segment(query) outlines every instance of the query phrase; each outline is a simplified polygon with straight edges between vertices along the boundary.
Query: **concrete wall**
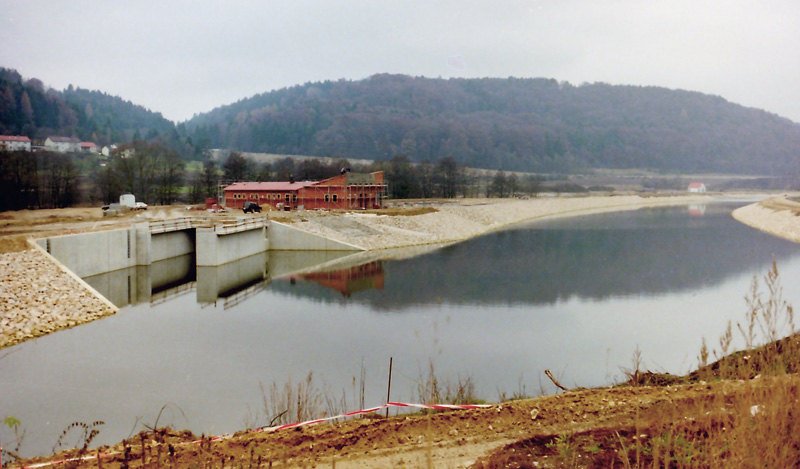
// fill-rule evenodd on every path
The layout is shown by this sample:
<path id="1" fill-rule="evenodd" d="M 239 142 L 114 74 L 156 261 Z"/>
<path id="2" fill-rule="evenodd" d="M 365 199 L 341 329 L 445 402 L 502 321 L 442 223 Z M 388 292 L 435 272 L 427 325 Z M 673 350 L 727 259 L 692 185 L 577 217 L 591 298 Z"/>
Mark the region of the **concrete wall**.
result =
<path id="1" fill-rule="evenodd" d="M 266 251 L 269 246 L 263 226 L 262 228 L 226 234 L 219 234 L 212 228 L 196 228 L 196 246 L 197 266 L 218 266 L 254 255 Z"/>
<path id="2" fill-rule="evenodd" d="M 363 248 L 353 245 L 333 240 L 314 234 L 303 231 L 285 224 L 274 221 L 270 221 L 268 230 L 269 246 L 269 250 L 290 250 L 313 251 L 363 251 Z"/>
<path id="3" fill-rule="evenodd" d="M 79 277 L 86 277 L 139 265 L 148 265 L 162 260 L 195 253 L 194 230 L 179 231 L 150 235 L 147 224 L 138 224 L 126 229 L 50 237 L 35 241 Z"/>
<path id="4" fill-rule="evenodd" d="M 163 233 L 152 234 L 150 238 L 150 247 L 149 251 L 150 255 L 149 264 L 163 260 L 195 253 L 195 235 L 194 230 L 183 230 Z"/>
<path id="5" fill-rule="evenodd" d="M 35 241 L 79 277 L 85 277 L 130 267 L 137 265 L 137 244 L 136 228 L 60 236 L 42 239 Z"/>

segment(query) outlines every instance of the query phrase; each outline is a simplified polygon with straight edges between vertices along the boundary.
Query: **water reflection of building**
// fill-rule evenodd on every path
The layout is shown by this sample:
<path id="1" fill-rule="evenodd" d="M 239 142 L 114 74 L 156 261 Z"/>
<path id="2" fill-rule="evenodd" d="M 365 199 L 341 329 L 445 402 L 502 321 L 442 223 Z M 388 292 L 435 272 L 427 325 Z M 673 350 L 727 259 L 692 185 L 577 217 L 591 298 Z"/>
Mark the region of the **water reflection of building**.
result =
<path id="1" fill-rule="evenodd" d="M 333 271 L 309 273 L 291 277 L 292 281 L 300 279 L 316 283 L 325 287 L 338 291 L 344 296 L 349 296 L 353 293 L 371 289 L 383 289 L 384 283 L 384 274 L 382 262 L 378 260 L 357 266 Z"/>
<path id="2" fill-rule="evenodd" d="M 689 205 L 688 209 L 690 217 L 691 216 L 703 216 L 705 213 L 706 209 L 706 205 L 704 204 L 697 204 L 693 205 Z"/>

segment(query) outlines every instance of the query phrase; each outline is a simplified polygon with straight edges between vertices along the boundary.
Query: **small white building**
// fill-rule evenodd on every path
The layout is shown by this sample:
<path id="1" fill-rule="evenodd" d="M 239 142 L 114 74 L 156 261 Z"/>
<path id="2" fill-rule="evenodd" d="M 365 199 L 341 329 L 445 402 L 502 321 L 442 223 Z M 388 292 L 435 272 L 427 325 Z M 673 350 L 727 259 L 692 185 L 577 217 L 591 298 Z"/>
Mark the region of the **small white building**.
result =
<path id="1" fill-rule="evenodd" d="M 117 145 L 115 144 L 110 144 L 112 145 L 107 145 L 103 147 L 102 146 L 101 154 L 106 157 L 110 156 L 113 152 L 117 150 Z"/>
<path id="2" fill-rule="evenodd" d="M 0 135 L 0 150 L 11 151 L 31 151 L 31 143 L 30 139 L 26 136 L 12 136 Z"/>
<path id="3" fill-rule="evenodd" d="M 81 142 L 79 139 L 71 137 L 65 137 L 55 136 L 53 137 L 49 137 L 44 141 L 45 150 L 61 153 L 77 152 L 81 151 Z"/>
<path id="4" fill-rule="evenodd" d="M 693 193 L 705 193 L 706 191 L 706 187 L 703 183 L 697 182 L 693 182 L 689 184 L 688 188 L 688 192 Z"/>

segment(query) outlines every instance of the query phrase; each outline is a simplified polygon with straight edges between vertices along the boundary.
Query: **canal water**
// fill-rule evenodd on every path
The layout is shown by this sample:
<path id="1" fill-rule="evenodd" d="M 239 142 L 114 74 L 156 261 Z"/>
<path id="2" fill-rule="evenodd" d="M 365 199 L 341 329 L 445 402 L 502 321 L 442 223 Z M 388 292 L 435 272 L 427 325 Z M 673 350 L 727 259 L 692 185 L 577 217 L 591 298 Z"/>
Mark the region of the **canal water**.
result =
<path id="1" fill-rule="evenodd" d="M 800 246 L 759 232 L 733 220 L 729 214 L 737 204 L 719 203 L 698 207 L 654 208 L 525 224 L 415 257 L 361 261 L 285 253 L 255 258 L 226 270 L 200 271 L 184 258 L 175 262 L 169 281 L 152 289 L 141 286 L 153 274 L 128 273 L 128 280 L 87 279 L 124 307 L 117 315 L 15 346 L 0 353 L 0 413 L 16 417 L 27 433 L 19 451 L 25 456 L 50 454 L 64 429 L 74 422 L 103 422 L 94 444 L 114 443 L 155 423 L 215 435 L 269 423 L 264 402 L 273 386 L 302 383 L 311 375 L 322 409 L 347 410 L 382 404 L 386 401 L 389 358 L 393 358 L 392 400 L 414 401 L 432 369 L 442 389 L 469 382 L 476 396 L 494 403 L 501 397 L 557 392 L 543 373 L 548 368 L 565 386 L 602 386 L 621 381 L 637 350 L 647 370 L 684 374 L 695 368 L 703 337 L 713 347 L 729 321 L 742 321 L 745 313 L 745 296 L 754 275 L 762 277 L 774 259 L 780 270 L 786 299 L 797 305 L 800 295 L 790 288 L 800 279 Z M 6 447 L 14 435 L 4 426 L 0 438 Z M 73 431 L 64 445 L 80 444 L 81 436 Z M 329 268 L 315 270 L 308 266 L 322 262 Z"/>

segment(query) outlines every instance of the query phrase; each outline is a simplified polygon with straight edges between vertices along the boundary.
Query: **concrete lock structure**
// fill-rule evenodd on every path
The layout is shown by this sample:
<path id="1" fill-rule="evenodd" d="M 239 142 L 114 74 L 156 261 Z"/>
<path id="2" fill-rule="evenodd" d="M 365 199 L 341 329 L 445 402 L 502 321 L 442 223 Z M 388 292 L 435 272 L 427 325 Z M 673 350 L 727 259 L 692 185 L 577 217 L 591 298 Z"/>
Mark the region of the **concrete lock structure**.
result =
<path id="1" fill-rule="evenodd" d="M 188 277 L 196 281 L 198 301 L 210 302 L 241 285 L 262 281 L 267 278 L 268 253 L 276 254 L 281 251 L 304 252 L 303 259 L 313 252 L 329 252 L 336 258 L 344 252 L 364 251 L 360 247 L 335 241 L 260 217 L 238 217 L 235 221 L 213 224 L 208 220 L 188 218 L 134 224 L 130 228 L 36 239 L 36 243 L 65 267 L 86 281 L 88 285 L 105 294 L 112 303 L 119 306 L 153 300 L 154 292 L 184 283 Z"/>

